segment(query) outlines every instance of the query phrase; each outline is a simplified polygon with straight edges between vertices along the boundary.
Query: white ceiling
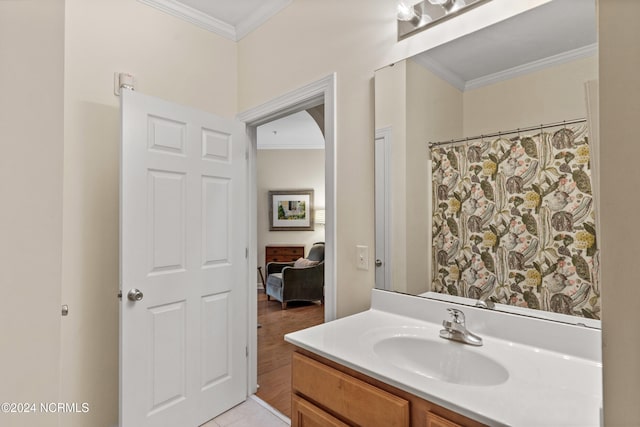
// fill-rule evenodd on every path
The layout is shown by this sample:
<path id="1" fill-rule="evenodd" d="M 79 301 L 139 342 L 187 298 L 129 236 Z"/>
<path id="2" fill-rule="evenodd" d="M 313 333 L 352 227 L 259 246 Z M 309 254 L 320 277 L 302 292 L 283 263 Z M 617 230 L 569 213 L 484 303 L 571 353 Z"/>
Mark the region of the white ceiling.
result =
<path id="1" fill-rule="evenodd" d="M 470 89 L 567 61 L 596 54 L 597 50 L 596 17 L 595 0 L 554 0 L 541 6 L 471 34 L 437 47 L 415 57 L 416 61 L 462 90 Z"/>
<path id="2" fill-rule="evenodd" d="M 324 149 L 324 137 L 316 121 L 311 117 L 307 111 L 302 111 L 262 125 L 257 128 L 257 149 Z"/>
<path id="3" fill-rule="evenodd" d="M 180 0 L 180 2 L 191 7 L 234 26 L 239 25 L 263 5 L 271 3 L 277 5 L 278 2 L 266 0 L 213 0 Z"/>

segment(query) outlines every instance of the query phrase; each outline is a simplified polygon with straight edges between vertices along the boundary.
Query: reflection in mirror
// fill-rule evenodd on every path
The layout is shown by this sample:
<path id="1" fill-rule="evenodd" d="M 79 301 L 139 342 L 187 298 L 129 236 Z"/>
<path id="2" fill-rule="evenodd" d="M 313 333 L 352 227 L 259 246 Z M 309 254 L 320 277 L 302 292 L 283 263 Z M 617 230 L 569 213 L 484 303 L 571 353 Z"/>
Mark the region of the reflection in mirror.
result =
<path id="1" fill-rule="evenodd" d="M 598 161 L 597 120 L 597 62 L 595 0 L 554 0 L 524 13 L 375 72 L 376 178 L 376 242 L 376 284 L 378 288 L 475 305 L 479 298 L 495 302 L 495 309 L 599 327 L 600 296 L 597 243 Z M 461 138 L 461 142 L 439 145 L 432 154 L 427 142 L 441 142 Z M 542 125 L 555 123 L 560 126 L 538 129 Z M 576 123 L 562 124 L 578 118 L 586 120 Z"/>

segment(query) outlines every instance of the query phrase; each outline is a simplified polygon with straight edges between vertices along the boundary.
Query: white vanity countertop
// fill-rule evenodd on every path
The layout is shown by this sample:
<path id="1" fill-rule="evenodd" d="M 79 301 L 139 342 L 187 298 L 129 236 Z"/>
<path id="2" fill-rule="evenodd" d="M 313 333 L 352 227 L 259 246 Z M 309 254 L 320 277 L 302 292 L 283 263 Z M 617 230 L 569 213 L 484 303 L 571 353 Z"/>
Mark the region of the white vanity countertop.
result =
<path id="1" fill-rule="evenodd" d="M 602 403 L 602 365 L 600 361 L 600 331 L 579 326 L 556 324 L 552 322 L 467 307 L 461 308 L 466 316 L 467 329 L 483 338 L 483 346 L 475 347 L 440 339 L 441 320 L 448 319 L 446 309 L 452 304 L 374 290 L 372 296 L 372 308 L 368 311 L 286 335 L 285 341 L 483 423 L 493 426 L 551 427 L 572 426 L 577 427 L 600 426 L 600 415 Z M 485 356 L 502 365 L 510 374 L 501 384 L 485 386 L 455 384 L 397 367 L 385 360 L 373 351 L 373 344 L 382 337 L 399 335 L 421 337 L 446 343 L 456 350 L 474 352 L 478 355 Z M 503 325 L 496 328 L 497 321 Z"/>

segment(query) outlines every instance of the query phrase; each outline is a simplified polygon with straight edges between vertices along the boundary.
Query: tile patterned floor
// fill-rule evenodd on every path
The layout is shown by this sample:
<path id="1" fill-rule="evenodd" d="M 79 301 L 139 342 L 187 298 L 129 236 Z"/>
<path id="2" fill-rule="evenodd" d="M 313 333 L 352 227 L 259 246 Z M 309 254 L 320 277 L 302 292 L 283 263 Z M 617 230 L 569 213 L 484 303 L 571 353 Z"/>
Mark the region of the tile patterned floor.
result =
<path id="1" fill-rule="evenodd" d="M 267 405 L 258 398 L 254 396 L 250 396 L 247 400 L 200 427 L 286 427 L 290 425 L 287 418 L 281 415 L 276 415 L 274 410 L 267 409 Z"/>

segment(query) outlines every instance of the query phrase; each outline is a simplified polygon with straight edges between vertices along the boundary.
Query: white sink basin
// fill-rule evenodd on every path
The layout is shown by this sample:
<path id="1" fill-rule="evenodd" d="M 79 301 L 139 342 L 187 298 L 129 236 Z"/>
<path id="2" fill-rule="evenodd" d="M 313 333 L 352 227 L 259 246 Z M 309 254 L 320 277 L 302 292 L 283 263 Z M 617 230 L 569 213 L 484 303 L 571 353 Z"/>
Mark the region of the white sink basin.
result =
<path id="1" fill-rule="evenodd" d="M 384 360 L 397 367 L 419 375 L 455 384 L 475 386 L 491 386 L 505 383 L 509 377 L 508 371 L 500 364 L 492 359 L 481 354 L 482 348 L 472 348 L 464 344 L 443 340 L 439 341 L 411 336 L 395 336 L 384 338 L 373 345 L 373 351 Z"/>

